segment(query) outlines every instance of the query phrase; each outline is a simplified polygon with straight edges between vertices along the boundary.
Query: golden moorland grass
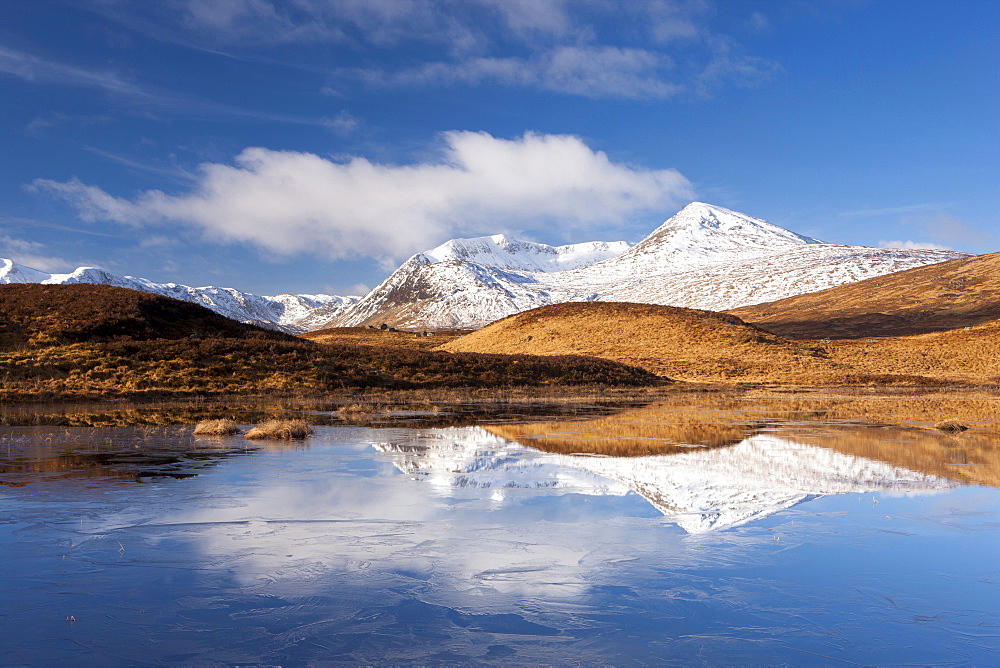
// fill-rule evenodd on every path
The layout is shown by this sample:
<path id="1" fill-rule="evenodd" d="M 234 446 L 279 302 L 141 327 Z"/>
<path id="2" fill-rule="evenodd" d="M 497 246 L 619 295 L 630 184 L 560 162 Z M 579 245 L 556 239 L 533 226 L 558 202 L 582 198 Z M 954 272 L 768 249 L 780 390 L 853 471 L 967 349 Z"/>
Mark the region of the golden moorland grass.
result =
<path id="1" fill-rule="evenodd" d="M 469 332 L 472 330 L 451 330 L 435 331 L 430 336 L 418 336 L 418 333 L 427 330 L 411 331 L 393 331 L 374 329 L 367 327 L 335 327 L 303 333 L 300 338 L 323 344 L 344 344 L 426 350 L 435 348 Z"/>
<path id="2" fill-rule="evenodd" d="M 237 434 L 239 430 L 237 423 L 232 419 L 209 419 L 200 421 L 195 427 L 193 433 L 196 435 L 204 435 L 223 436 Z"/>
<path id="3" fill-rule="evenodd" d="M 605 302 L 552 304 L 508 317 L 444 345 L 442 349 L 457 352 L 519 353 L 537 355 L 575 354 L 596 356 L 645 369 L 665 377 L 696 382 L 765 382 L 779 374 L 783 377 L 815 380 L 819 372 L 832 368 L 821 347 L 788 340 L 771 334 L 726 314 L 690 309 L 642 304 Z"/>
<path id="4" fill-rule="evenodd" d="M 471 352 L 592 355 L 643 368 L 662 376 L 687 382 L 816 385 L 1000 385 L 1000 320 L 950 331 L 905 337 L 813 341 L 793 340 L 770 333 L 728 314 L 662 306 L 598 302 L 551 305 L 512 316 L 444 345 L 443 350 Z"/>
<path id="5" fill-rule="evenodd" d="M 265 421 L 247 431 L 243 438 L 254 440 L 258 439 L 277 440 L 301 440 L 312 434 L 312 430 L 307 423 L 302 420 L 279 420 L 275 419 Z"/>
<path id="6" fill-rule="evenodd" d="M 856 338 L 911 335 L 973 326 L 1000 318 L 1000 252 L 924 266 L 767 303 L 733 309 L 729 313 L 781 335 L 796 338 Z"/>
<path id="7" fill-rule="evenodd" d="M 599 359 L 465 355 L 409 348 L 336 343 L 322 344 L 232 321 L 195 304 L 110 286 L 74 285 L 41 286 L 0 284 L 0 401 L 118 398 L 155 399 L 188 396 L 323 394 L 372 388 L 399 389 L 532 385 L 655 385 L 662 382 L 647 372 Z M 438 340 L 434 337 L 420 337 L 421 341 Z"/>

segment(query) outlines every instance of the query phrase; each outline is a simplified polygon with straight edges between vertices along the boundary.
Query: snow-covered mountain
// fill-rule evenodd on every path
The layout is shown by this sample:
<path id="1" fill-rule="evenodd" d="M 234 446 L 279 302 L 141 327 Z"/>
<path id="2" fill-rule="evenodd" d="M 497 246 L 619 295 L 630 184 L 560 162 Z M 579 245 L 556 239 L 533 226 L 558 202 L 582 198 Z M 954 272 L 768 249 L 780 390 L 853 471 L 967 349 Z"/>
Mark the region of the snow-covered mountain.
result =
<path id="1" fill-rule="evenodd" d="M 344 309 L 330 321 L 329 326 L 348 326 L 384 322 L 403 327 L 476 328 L 512 314 L 544 305 L 572 301 L 624 301 L 688 307 L 719 311 L 778 299 L 968 255 L 951 251 L 886 249 L 830 244 L 791 232 L 773 224 L 720 207 L 693 202 L 630 249 L 622 241 L 599 246 L 607 255 L 580 249 L 588 244 L 554 248 L 514 241 L 502 236 L 452 241 L 431 251 L 413 256 L 366 296 Z"/>
<path id="2" fill-rule="evenodd" d="M 69 284 L 81 283 L 111 285 L 169 297 L 199 304 L 223 316 L 240 321 L 279 329 L 291 333 L 299 333 L 317 328 L 358 299 L 357 297 L 345 297 L 320 294 L 312 295 L 296 295 L 258 296 L 231 288 L 208 287 L 193 287 L 171 283 L 156 283 L 146 279 L 119 275 L 99 268 L 81 267 L 68 274 L 51 274 L 17 264 L 10 260 L 0 258 L 0 284 L 20 283 Z M 320 323 L 314 323 L 313 317 L 321 308 Z"/>
<path id="3" fill-rule="evenodd" d="M 547 454 L 495 435 L 480 427 L 431 429 L 393 441 L 371 443 L 400 470 L 434 486 L 449 496 L 466 487 L 493 488 L 493 502 L 503 503 L 507 495 L 519 488 L 549 488 L 552 494 L 623 495 L 631 491 L 642 496 L 661 513 L 689 533 L 702 533 L 742 525 L 820 496 L 849 493 L 930 493 L 958 486 L 954 481 L 764 433 L 753 435 L 734 445 L 715 448 L 694 448 L 684 453 L 641 457 L 615 457 Z"/>
<path id="4" fill-rule="evenodd" d="M 93 283 L 114 285 L 199 303 L 226 317 L 298 333 L 329 327 L 386 323 L 406 328 L 476 328 L 515 313 L 549 304 L 576 301 L 623 301 L 688 307 L 719 311 L 783 298 L 967 255 L 951 251 L 885 249 L 829 244 L 785 230 L 773 224 L 719 207 L 696 202 L 687 206 L 633 247 L 624 241 L 583 243 L 557 246 L 514 240 L 504 235 L 451 240 L 431 250 L 412 256 L 371 292 L 362 298 L 321 295 L 258 296 L 231 288 L 193 287 L 171 283 L 163 284 L 93 268 L 80 268 L 69 274 L 50 274 L 0 259 L 0 283 Z"/>
<path id="5" fill-rule="evenodd" d="M 617 256 L 629 249 L 630 245 L 625 241 L 609 242 L 591 242 L 552 247 L 548 245 L 516 240 L 499 234 L 487 237 L 451 240 L 434 249 L 417 255 L 418 261 L 432 263 L 452 261 L 469 262 L 504 270 L 523 271 L 559 271 L 579 268 Z"/>

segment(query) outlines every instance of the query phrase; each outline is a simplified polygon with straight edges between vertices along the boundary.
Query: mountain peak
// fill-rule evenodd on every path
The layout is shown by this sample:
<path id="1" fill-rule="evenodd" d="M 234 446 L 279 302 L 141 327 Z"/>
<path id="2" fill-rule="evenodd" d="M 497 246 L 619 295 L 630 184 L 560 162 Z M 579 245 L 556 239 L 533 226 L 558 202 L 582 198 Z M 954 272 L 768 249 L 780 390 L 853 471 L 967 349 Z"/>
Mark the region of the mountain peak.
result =
<path id="1" fill-rule="evenodd" d="M 0 258 L 0 284 L 21 283 L 39 283 L 51 276 L 47 273 L 18 264 L 10 259 Z"/>
<path id="2" fill-rule="evenodd" d="M 639 257 L 653 253 L 659 256 L 670 255 L 705 258 L 715 256 L 729 260 L 772 252 L 793 246 L 825 243 L 817 239 L 798 234 L 763 220 L 718 206 L 700 202 L 692 202 L 661 225 L 629 252 L 630 256 Z"/>

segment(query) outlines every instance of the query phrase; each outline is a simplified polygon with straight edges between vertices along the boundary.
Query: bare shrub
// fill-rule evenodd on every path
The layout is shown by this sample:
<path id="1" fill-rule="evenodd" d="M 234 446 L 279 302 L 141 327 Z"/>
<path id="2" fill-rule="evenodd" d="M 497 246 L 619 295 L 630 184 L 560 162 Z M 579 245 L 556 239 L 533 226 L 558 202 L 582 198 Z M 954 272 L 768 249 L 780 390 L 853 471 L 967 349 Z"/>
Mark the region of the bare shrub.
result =
<path id="1" fill-rule="evenodd" d="M 268 420 L 250 429 L 245 435 L 245 439 L 297 440 L 302 439 L 312 434 L 311 427 L 301 420 Z"/>
<path id="2" fill-rule="evenodd" d="M 223 436 L 237 434 L 239 430 L 237 423 L 230 419 L 207 419 L 199 422 L 194 429 L 194 435 L 206 435 Z"/>

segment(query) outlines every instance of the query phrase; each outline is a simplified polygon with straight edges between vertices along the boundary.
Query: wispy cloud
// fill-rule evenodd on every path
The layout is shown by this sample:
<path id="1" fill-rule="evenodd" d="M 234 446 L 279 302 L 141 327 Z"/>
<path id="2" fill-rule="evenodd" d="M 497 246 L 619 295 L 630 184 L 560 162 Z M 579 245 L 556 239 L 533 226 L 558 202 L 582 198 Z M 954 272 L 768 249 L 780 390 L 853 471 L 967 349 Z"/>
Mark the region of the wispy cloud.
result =
<path id="1" fill-rule="evenodd" d="M 6 217 L 0 216 L 0 224 L 14 229 L 27 228 L 40 228 L 57 230 L 84 235 L 111 238 L 119 238 L 121 235 L 96 230 L 84 227 L 75 227 L 47 222 L 31 218 L 15 217 Z"/>
<path id="2" fill-rule="evenodd" d="M 309 253 L 334 259 L 364 257 L 396 261 L 452 237 L 519 231 L 511 225 L 545 224 L 557 219 L 562 229 L 569 232 L 629 222 L 635 216 L 661 212 L 693 197 L 690 183 L 674 169 L 646 170 L 615 163 L 574 136 L 527 134 L 511 141 L 476 132 L 446 132 L 439 161 L 408 165 L 383 165 L 359 157 L 340 163 L 307 153 L 248 148 L 232 164 L 202 164 L 198 181 L 189 192 L 173 196 L 151 189 L 132 199 L 117 198 L 98 187 L 77 181 L 36 180 L 31 188 L 69 201 L 83 220 L 113 222 L 132 226 L 181 224 L 201 230 L 209 239 L 221 242 L 244 242 L 281 255 Z"/>
<path id="3" fill-rule="evenodd" d="M 193 96 L 143 85 L 129 80 L 114 72 L 94 70 L 73 66 L 5 48 L 0 45 L 0 75 L 6 74 L 28 82 L 43 85 L 58 85 L 96 89 L 102 91 L 124 105 L 179 117 L 208 119 L 243 120 L 255 122 L 268 122 L 327 127 L 328 120 L 273 113 L 215 102 Z M 53 117 L 29 124 L 29 131 L 50 127 L 66 119 Z"/>
<path id="4" fill-rule="evenodd" d="M 145 97 L 149 93 L 120 77 L 116 72 L 90 70 L 56 62 L 0 46 L 0 72 L 32 82 L 47 84 L 59 84 L 97 88 L 113 93 L 134 97 Z"/>
<path id="5" fill-rule="evenodd" d="M 342 95 L 352 82 L 381 87 L 450 86 L 489 83 L 533 88 L 593 98 L 670 99 L 683 92 L 693 96 L 710 96 L 725 86 L 758 86 L 783 70 L 778 63 L 747 53 L 735 39 L 713 28 L 713 0 L 637 0 L 621 3 L 550 0 L 230 0 L 208 3 L 198 0 L 172 0 L 142 5 L 107 2 L 98 11 L 124 25 L 162 40 L 241 59 L 282 63 L 268 55 L 290 45 L 334 44 L 360 53 L 405 55 L 411 66 L 329 67 L 332 78 L 323 90 Z M 746 12 L 745 24 L 760 31 L 768 21 L 761 12 Z"/>
<path id="6" fill-rule="evenodd" d="M 361 127 L 362 123 L 360 119 L 344 110 L 335 116 L 322 118 L 320 122 L 325 127 L 334 133 L 341 136 L 346 136 L 354 133 Z"/>
<path id="7" fill-rule="evenodd" d="M 460 62 L 436 62 L 393 73 L 378 69 L 356 70 L 343 70 L 334 74 L 355 78 L 372 87 L 415 87 L 489 83 L 537 88 L 594 98 L 665 99 L 680 93 L 681 87 L 666 81 L 663 75 L 672 68 L 672 61 L 666 57 L 646 50 L 609 47 L 557 47 L 533 58 L 476 58 Z"/>
<path id="8" fill-rule="evenodd" d="M 947 205 L 940 203 L 920 203 L 918 204 L 879 208 L 871 208 L 838 213 L 842 217 L 871 217 L 901 215 L 932 211 L 940 209 Z"/>
<path id="9" fill-rule="evenodd" d="M 6 258 L 25 266 L 47 272 L 52 272 L 66 269 L 70 264 L 62 258 L 41 254 L 45 248 L 43 244 L 14 237 L 0 229 L 0 258 Z"/>
<path id="10" fill-rule="evenodd" d="M 177 166 L 162 166 L 143 162 L 90 146 L 82 145 L 83 149 L 91 153 L 135 170 L 164 176 L 181 183 L 190 183 L 197 178 L 195 174 Z"/>
<path id="11" fill-rule="evenodd" d="M 939 212 L 931 216 L 918 218 L 912 222 L 923 228 L 926 234 L 937 241 L 956 247 L 971 247 L 993 251 L 1000 250 L 1000 235 L 978 229 L 966 223 L 955 216 L 945 212 Z"/>

